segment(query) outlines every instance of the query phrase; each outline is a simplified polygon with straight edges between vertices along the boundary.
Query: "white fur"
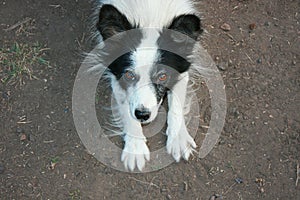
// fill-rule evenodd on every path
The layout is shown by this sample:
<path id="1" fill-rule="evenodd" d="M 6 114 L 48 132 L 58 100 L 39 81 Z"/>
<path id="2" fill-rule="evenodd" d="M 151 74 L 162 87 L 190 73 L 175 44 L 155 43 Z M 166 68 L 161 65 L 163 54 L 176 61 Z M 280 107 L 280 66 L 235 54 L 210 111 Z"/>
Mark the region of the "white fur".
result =
<path id="1" fill-rule="evenodd" d="M 146 144 L 146 139 L 144 138 L 142 139 L 129 136 L 131 135 L 126 135 L 124 139 L 125 143 L 125 145 L 122 154 L 121 159 L 124 163 L 125 168 L 130 170 L 132 171 L 137 167 L 141 172 L 145 165 L 145 161 L 148 160 L 149 162 L 150 158 L 150 152 Z"/>
<path id="2" fill-rule="evenodd" d="M 184 119 L 184 110 L 186 98 L 186 91 L 188 83 L 189 78 L 188 77 L 188 73 L 183 73 L 181 76 L 183 77 L 173 88 L 168 95 L 168 101 L 169 109 L 167 123 L 168 121 L 168 127 L 166 133 L 168 137 L 167 142 L 167 149 L 168 153 L 172 155 L 177 162 L 179 162 L 182 156 L 187 161 L 189 157 L 196 145 L 192 137 L 188 133 Z"/>

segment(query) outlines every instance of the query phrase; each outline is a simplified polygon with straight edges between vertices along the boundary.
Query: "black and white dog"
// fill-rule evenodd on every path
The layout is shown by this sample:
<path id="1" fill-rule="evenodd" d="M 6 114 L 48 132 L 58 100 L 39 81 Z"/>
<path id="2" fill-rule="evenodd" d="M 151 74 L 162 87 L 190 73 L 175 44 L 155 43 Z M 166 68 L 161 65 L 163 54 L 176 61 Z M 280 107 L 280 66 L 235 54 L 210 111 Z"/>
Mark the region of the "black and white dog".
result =
<path id="1" fill-rule="evenodd" d="M 99 43 L 107 40 L 121 33 L 135 29 L 139 29 L 139 33 L 138 38 L 130 38 L 135 41 L 130 51 L 125 53 L 107 66 L 99 64 L 95 67 L 107 67 L 106 77 L 109 77 L 113 95 L 117 103 L 125 143 L 121 158 L 126 168 L 132 170 L 137 168 L 142 171 L 146 161 L 150 159 L 150 152 L 143 134 L 142 125 L 152 122 L 156 118 L 159 108 L 166 96 L 168 100 L 167 129 L 166 134 L 168 138 L 166 146 L 168 153 L 172 155 L 177 162 L 182 158 L 187 160 L 192 153 L 196 145 L 193 138 L 189 134 L 185 125 L 184 112 L 184 105 L 187 104 L 186 99 L 188 85 L 192 73 L 202 71 L 193 59 L 193 44 L 188 44 L 190 47 L 184 50 L 183 54 L 189 54 L 185 57 L 181 56 L 161 48 L 161 44 L 167 41 L 170 46 L 174 43 L 174 48 L 181 44 L 186 45 L 182 37 L 177 39 L 169 36 L 163 36 L 166 30 L 171 30 L 183 34 L 187 37 L 195 39 L 203 32 L 200 20 L 194 7 L 194 2 L 190 0 L 101 0 L 99 9 L 97 15 L 97 22 L 96 27 L 100 37 Z M 152 28 L 151 34 L 142 30 L 145 28 Z M 157 47 L 149 49 L 141 48 L 149 45 Z M 105 54 L 103 54 L 101 59 L 105 60 Z M 100 51 L 103 46 L 99 47 Z"/>

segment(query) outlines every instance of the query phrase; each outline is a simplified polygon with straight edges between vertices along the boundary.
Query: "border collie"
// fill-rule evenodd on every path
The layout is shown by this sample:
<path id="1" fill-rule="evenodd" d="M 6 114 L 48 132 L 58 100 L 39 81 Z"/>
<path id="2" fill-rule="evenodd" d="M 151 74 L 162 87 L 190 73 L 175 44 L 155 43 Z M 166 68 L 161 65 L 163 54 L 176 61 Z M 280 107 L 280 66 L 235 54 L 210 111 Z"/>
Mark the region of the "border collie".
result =
<path id="1" fill-rule="evenodd" d="M 194 72 L 201 73 L 201 66 L 197 66 L 193 58 L 195 44 L 198 37 L 203 31 L 200 20 L 194 7 L 194 2 L 190 0 L 100 0 L 100 5 L 97 11 L 96 27 L 98 36 L 98 49 L 104 48 L 100 43 L 107 41 L 114 37 L 132 30 L 139 30 L 139 34 L 135 34 L 133 37 L 127 36 L 127 38 L 120 36 L 119 39 L 120 46 L 115 49 L 122 48 L 122 44 L 128 43 L 128 40 L 132 41 L 130 45 L 129 51 L 119 57 L 111 63 L 105 64 L 105 58 L 108 54 L 103 53 L 99 59 L 104 62 L 96 65 L 96 67 L 107 68 L 105 76 L 109 78 L 113 95 L 116 101 L 119 116 L 125 143 L 121 157 L 121 160 L 124 164 L 125 168 L 132 171 L 136 168 L 142 171 L 145 165 L 146 161 L 150 159 L 150 152 L 146 142 L 146 138 L 143 134 L 142 125 L 152 122 L 157 116 L 158 110 L 164 99 L 168 100 L 167 128 L 166 132 L 167 138 L 166 148 L 168 153 L 172 155 L 175 160 L 179 162 L 181 158 L 187 160 L 197 146 L 194 140 L 189 134 L 185 123 L 184 114 L 184 110 L 187 104 L 187 92 L 190 80 Z M 163 43 L 175 48 L 185 46 L 182 51 L 185 56 L 178 55 L 162 48 Z M 179 33 L 184 36 L 192 39 L 193 43 L 191 43 L 181 37 L 177 37 L 171 34 L 165 34 L 168 30 Z M 155 48 L 146 49 L 140 47 L 147 47 L 147 45 L 155 46 Z M 150 34 L 146 29 L 151 28 Z"/>

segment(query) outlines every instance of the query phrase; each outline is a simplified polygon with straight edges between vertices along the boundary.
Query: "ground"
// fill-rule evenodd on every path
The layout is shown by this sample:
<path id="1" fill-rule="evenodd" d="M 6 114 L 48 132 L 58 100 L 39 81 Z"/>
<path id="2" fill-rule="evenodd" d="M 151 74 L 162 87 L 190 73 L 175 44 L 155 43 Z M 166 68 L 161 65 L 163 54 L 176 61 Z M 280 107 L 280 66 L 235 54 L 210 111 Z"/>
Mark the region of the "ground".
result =
<path id="1" fill-rule="evenodd" d="M 31 79 L 25 77 L 21 83 L 13 81 L 6 83 L 0 82 L 0 164 L 0 199 L 200 199 L 247 199 L 300 199 L 300 182 L 296 187 L 297 165 L 300 161 L 300 66 L 300 4 L 298 0 L 212 0 L 202 0 L 199 8 L 203 16 L 202 22 L 207 32 L 201 40 L 204 46 L 218 65 L 226 86 L 227 102 L 228 107 L 225 126 L 219 142 L 207 157 L 200 159 L 195 156 L 187 162 L 175 163 L 159 171 L 143 174 L 135 174 L 120 172 L 105 166 L 88 153 L 77 135 L 72 116 L 72 89 L 76 74 L 82 60 L 81 53 L 89 31 L 87 23 L 93 6 L 91 2 L 80 0 L 60 1 L 46 0 L 42 1 L 30 0 L 24 1 L 0 0 L 0 48 L 9 47 L 16 43 L 32 45 L 38 42 L 45 50 L 41 56 L 50 64 L 33 66 L 33 73 L 36 77 Z M 225 31 L 220 28 L 225 22 L 230 30 Z M 0 71 L 3 76 L 5 65 L 1 62 Z M 207 106 L 201 112 L 209 114 Z M 18 26 L 12 27 L 19 22 L 23 22 Z"/>

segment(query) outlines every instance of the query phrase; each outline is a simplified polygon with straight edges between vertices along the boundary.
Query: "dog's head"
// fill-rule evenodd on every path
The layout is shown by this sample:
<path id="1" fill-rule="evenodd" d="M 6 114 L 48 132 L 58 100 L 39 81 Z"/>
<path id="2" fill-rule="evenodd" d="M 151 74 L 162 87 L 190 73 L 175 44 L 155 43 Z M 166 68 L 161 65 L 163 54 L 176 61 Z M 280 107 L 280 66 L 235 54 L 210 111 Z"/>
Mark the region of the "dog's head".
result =
<path id="1" fill-rule="evenodd" d="M 108 68 L 110 73 L 113 86 L 113 91 L 117 98 L 121 98 L 123 102 L 127 102 L 131 116 L 142 123 L 148 123 L 155 119 L 157 115 L 159 106 L 160 106 L 166 93 L 179 81 L 185 76 L 187 76 L 187 72 L 191 64 L 188 59 L 166 50 L 160 47 L 167 43 L 175 48 L 182 43 L 186 42 L 169 34 L 164 34 L 164 29 L 169 29 L 177 31 L 190 37 L 196 39 L 202 31 L 200 20 L 197 16 L 191 14 L 176 16 L 170 21 L 166 22 L 165 27 L 157 28 L 152 32 L 143 31 L 139 25 L 129 22 L 128 18 L 112 5 L 103 5 L 100 10 L 99 19 L 97 27 L 104 41 L 119 33 L 123 33 L 132 29 L 139 28 L 141 33 L 134 37 L 134 45 L 129 52 L 125 53 L 109 64 Z M 183 54 L 191 54 L 193 49 L 185 48 Z M 145 48 L 148 44 L 155 44 L 156 48 Z"/>

